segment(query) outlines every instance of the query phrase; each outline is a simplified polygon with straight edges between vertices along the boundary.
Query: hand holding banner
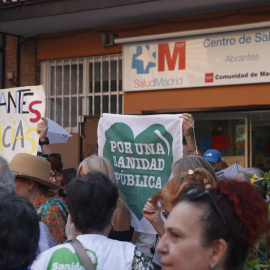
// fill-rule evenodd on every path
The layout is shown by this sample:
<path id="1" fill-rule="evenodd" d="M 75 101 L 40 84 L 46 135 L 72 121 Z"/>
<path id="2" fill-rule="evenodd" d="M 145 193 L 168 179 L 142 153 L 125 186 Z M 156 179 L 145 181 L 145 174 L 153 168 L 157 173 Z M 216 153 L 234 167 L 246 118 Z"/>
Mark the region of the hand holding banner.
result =
<path id="1" fill-rule="evenodd" d="M 98 129 L 98 135 L 99 155 L 108 159 L 111 163 L 120 189 L 126 197 L 127 202 L 133 214 L 133 225 L 135 225 L 135 230 L 145 232 L 147 231 L 144 223 L 147 221 L 143 218 L 142 211 L 144 205 L 149 197 L 158 192 L 171 177 L 171 165 L 182 156 L 182 119 L 177 115 L 132 116 L 130 115 L 120 115 L 104 114 L 99 122 Z"/>
<path id="2" fill-rule="evenodd" d="M 236 162 L 236 163 L 227 168 L 220 171 L 216 173 L 217 177 L 219 180 L 226 179 L 235 179 L 235 178 L 238 173 L 244 169 L 243 167 Z"/>
<path id="3" fill-rule="evenodd" d="M 1 115 L 0 126 L 0 154 L 7 159 L 8 163 L 12 159 L 15 154 L 22 152 L 36 155 L 38 146 L 37 122 L 44 116 L 45 108 L 45 96 L 43 86 L 33 86 L 29 87 L 23 87 L 7 89 L 0 89 L 0 111 Z"/>

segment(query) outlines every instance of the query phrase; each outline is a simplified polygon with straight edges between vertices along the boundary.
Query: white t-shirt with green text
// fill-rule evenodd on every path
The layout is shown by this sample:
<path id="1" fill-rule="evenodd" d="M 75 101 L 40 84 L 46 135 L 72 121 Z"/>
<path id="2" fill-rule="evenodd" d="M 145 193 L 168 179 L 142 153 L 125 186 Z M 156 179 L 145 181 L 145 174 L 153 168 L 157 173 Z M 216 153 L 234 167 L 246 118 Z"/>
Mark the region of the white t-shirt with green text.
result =
<path id="1" fill-rule="evenodd" d="M 128 242 L 121 242 L 116 240 L 108 239 L 106 236 L 94 234 L 78 235 L 77 240 L 82 244 L 91 260 L 96 270 L 113 270 L 111 269 L 126 270 L 131 269 L 134 253 L 135 245 Z M 31 267 L 32 270 L 82 270 L 86 269 L 82 265 L 72 245 L 68 243 L 65 243 L 54 247 L 40 254 Z"/>

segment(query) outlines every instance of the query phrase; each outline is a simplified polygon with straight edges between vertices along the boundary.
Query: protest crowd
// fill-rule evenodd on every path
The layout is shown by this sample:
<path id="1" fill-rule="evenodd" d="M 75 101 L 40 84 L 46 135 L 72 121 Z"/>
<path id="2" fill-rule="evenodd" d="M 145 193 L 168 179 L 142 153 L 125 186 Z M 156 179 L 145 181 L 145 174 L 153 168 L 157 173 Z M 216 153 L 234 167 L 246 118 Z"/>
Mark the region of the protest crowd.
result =
<path id="1" fill-rule="evenodd" d="M 141 214 L 153 229 L 154 233 L 137 229 L 133 222 L 130 200 L 119 187 L 118 181 L 115 177 L 113 165 L 108 159 L 98 155 L 93 155 L 83 160 L 76 169 L 64 169 L 60 153 L 52 153 L 46 135 L 48 130 L 47 121 L 44 117 L 38 124 L 37 130 L 42 151 L 37 156 L 25 153 L 17 153 L 9 163 L 0 156 L 0 270 L 54 270 L 58 269 L 135 270 L 178 270 L 224 270 L 253 269 L 250 265 L 255 263 L 263 269 L 269 269 L 267 248 L 269 235 L 268 208 L 268 187 L 264 180 L 264 172 L 256 168 L 245 168 L 232 178 L 221 172 L 228 167 L 223 161 L 221 153 L 215 149 L 209 149 L 202 156 L 197 147 L 194 132 L 195 122 L 192 115 L 186 113 L 181 115 L 184 144 L 182 148 L 183 156 L 171 165 L 171 178 L 155 193 L 145 201 Z M 152 167 L 159 168 L 156 163 Z"/>

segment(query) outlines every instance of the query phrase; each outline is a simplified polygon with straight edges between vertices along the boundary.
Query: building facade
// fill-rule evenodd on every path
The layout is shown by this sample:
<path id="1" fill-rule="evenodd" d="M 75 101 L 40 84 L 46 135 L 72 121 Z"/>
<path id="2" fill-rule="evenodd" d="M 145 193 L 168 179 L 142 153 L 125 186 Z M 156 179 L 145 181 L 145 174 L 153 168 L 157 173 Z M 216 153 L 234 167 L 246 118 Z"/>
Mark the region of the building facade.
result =
<path id="1" fill-rule="evenodd" d="M 226 33 L 242 32 L 247 33 L 256 29 L 267 31 L 270 24 L 270 6 L 247 7 L 239 2 L 239 9 L 219 8 L 214 10 L 199 12 L 196 8 L 184 14 L 179 11 L 179 16 L 174 13 L 153 16 L 150 9 L 147 14 L 152 14 L 151 19 L 141 21 L 138 13 L 131 22 L 123 23 L 119 20 L 107 22 L 105 17 L 101 26 L 83 28 L 65 20 L 65 29 L 56 26 L 42 26 L 42 30 L 36 30 L 35 35 L 26 36 L 25 29 L 21 29 L 22 36 L 13 29 L 6 21 L 0 19 L 0 29 L 3 33 L 0 37 L 0 72 L 6 76 L 2 87 L 21 86 L 43 84 L 46 92 L 46 115 L 60 124 L 73 134 L 68 145 L 53 146 L 54 150 L 62 153 L 65 167 L 76 167 L 80 159 L 80 115 L 99 115 L 106 112 L 132 114 L 192 113 L 196 121 L 195 128 L 196 139 L 201 152 L 211 148 L 219 149 L 228 165 L 237 162 L 246 167 L 259 167 L 265 170 L 270 170 L 270 85 L 266 75 L 263 81 L 256 81 L 239 83 L 226 81 L 221 85 L 201 85 L 182 87 L 167 87 L 156 89 L 136 91 L 123 87 L 129 78 L 129 71 L 124 64 L 126 58 L 133 58 L 123 48 L 132 44 L 145 46 L 157 42 L 197 39 L 203 36 L 221 36 L 224 26 Z M 108 7 L 104 1 L 104 16 L 117 11 L 116 18 L 125 17 L 117 0 Z M 167 1 L 134 1 L 134 6 L 144 6 Z M 242 64 L 252 68 L 255 62 L 245 59 Z M 93 16 L 98 11 L 98 7 L 87 7 Z M 37 24 L 43 16 L 54 15 L 47 10 L 48 14 L 42 14 L 35 19 Z M 232 54 L 230 47 L 222 48 L 228 56 Z M 200 52 L 194 55 L 195 62 L 203 56 Z M 13 3 L 9 3 L 11 11 L 19 8 Z M 268 52 L 258 52 L 263 59 Z M 265 36 L 265 46 L 269 46 L 267 36 Z M 22 16 L 27 16 L 27 10 L 24 11 Z M 192 73 L 196 79 L 197 70 Z M 30 8 L 35 7 L 34 0 Z M 41 1 L 36 6 L 45 4 Z M 265 72 L 270 72 L 266 65 Z M 165 38 L 169 33 L 171 38 Z"/>

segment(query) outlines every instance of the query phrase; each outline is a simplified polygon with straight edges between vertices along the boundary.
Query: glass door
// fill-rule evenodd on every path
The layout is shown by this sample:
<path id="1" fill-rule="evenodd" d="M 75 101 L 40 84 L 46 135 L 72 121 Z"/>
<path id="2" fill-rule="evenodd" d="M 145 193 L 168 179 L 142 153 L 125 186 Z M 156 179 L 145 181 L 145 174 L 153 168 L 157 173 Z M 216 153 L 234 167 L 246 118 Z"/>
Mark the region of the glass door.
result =
<path id="1" fill-rule="evenodd" d="M 227 164 L 229 166 L 236 162 L 244 167 L 248 164 L 247 153 L 248 149 L 246 129 L 247 123 L 247 118 L 243 117 L 236 119 L 236 117 L 230 114 L 225 115 L 221 114 L 210 115 L 210 114 L 205 115 L 201 115 L 197 114 L 199 115 L 194 115 L 196 123 L 195 124 L 195 129 L 197 144 L 202 155 L 206 150 L 211 149 L 215 149 L 219 150 L 222 154 L 222 159 L 225 163 L 224 164 L 225 168 Z"/>
<path id="2" fill-rule="evenodd" d="M 223 159 L 229 166 L 237 162 L 244 167 L 256 167 L 266 172 L 270 170 L 270 111 L 251 111 L 247 112 L 212 113 L 193 113 L 195 120 L 195 133 L 198 146 L 202 154 L 208 149 L 217 149 L 222 153 Z"/>
<path id="3" fill-rule="evenodd" d="M 255 167 L 259 168 L 265 172 L 268 172 L 270 169 L 270 113 L 268 112 L 261 112 L 256 114 L 252 114 L 249 116 L 250 120 L 251 132 L 251 141 L 250 145 L 251 145 L 252 152 L 251 158 L 250 156 L 252 166 Z"/>

